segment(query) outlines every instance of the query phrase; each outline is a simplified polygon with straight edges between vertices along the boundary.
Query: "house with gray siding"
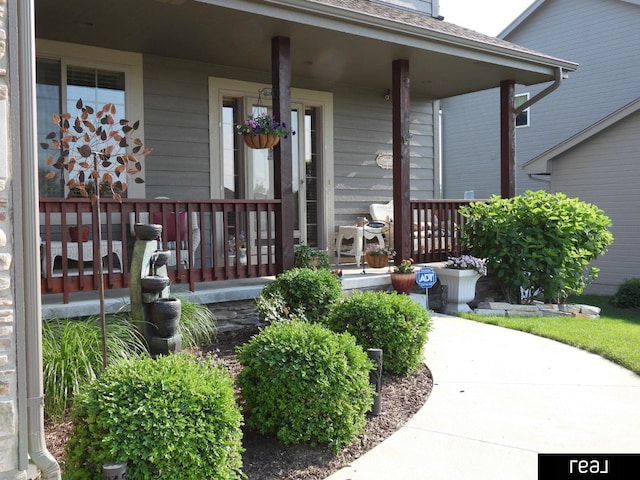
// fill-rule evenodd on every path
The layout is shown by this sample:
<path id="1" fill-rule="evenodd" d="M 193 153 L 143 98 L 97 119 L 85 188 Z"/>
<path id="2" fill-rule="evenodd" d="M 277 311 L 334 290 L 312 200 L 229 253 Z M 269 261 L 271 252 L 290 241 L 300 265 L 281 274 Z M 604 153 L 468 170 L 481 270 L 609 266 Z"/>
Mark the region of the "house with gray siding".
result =
<path id="1" fill-rule="evenodd" d="M 586 291 L 610 295 L 625 278 L 637 275 L 640 266 L 634 248 L 639 232 L 635 205 L 638 199 L 636 183 L 640 166 L 636 139 L 638 135 L 636 113 L 640 90 L 640 2 L 636 0 L 537 0 L 498 36 L 515 43 L 575 60 L 581 65 L 568 81 L 562 81 L 561 95 L 550 95 L 533 104 L 518 120 L 516 129 L 517 193 L 540 189 L 568 194 L 597 205 L 612 219 L 615 241 L 606 255 L 594 262 L 601 270 L 599 277 Z M 499 93 L 494 89 L 450 98 L 442 101 L 442 149 L 443 195 L 447 198 L 460 198 L 467 191 L 473 191 L 476 199 L 499 193 L 499 179 L 494 172 L 501 146 L 494 140 L 498 126 L 495 101 Z M 532 87 L 516 86 L 516 100 L 535 97 L 546 85 L 537 85 Z"/>
<path id="2" fill-rule="evenodd" d="M 75 271 L 70 271 L 68 251 L 61 255 L 63 276 L 54 276 L 53 245 L 65 252 L 66 214 L 82 202 L 68 198 L 64 184 L 46 183 L 47 155 L 37 146 L 52 129 L 51 114 L 73 110 L 77 97 L 94 106 L 113 102 L 124 117 L 140 121 L 138 135 L 154 152 L 144 160 L 143 183 L 132 183 L 122 204 L 104 199 L 105 208 L 116 209 L 103 235 L 77 251 L 94 253 L 92 248 L 105 240 L 109 252 L 125 262 L 117 273 L 110 255 L 105 276 L 110 289 L 126 285 L 127 250 L 113 247 L 126 245 L 131 216 L 151 207 L 174 216 L 175 231 L 180 229 L 178 208 L 196 215 L 185 216 L 190 228 L 199 223 L 199 249 L 172 268 L 177 280 L 206 272 L 210 281 L 273 275 L 293 264 L 293 245 L 302 242 L 331 250 L 337 227 L 355 224 L 356 217 L 368 213 L 369 204 L 394 199 L 396 248 L 407 258 L 411 247 L 409 202 L 438 197 L 439 99 L 509 84 L 534 85 L 551 81 L 559 70 L 573 72 L 577 64 L 450 24 L 439 19 L 437 1 L 287 0 L 266 2 L 250 0 L 68 0 L 63 2 L 8 0 L 0 3 L 0 117 L 0 445 L 0 478 L 61 478 L 58 465 L 45 448 L 42 423 L 41 296 L 63 283 L 92 288 L 93 276 L 82 269 L 82 252 Z M 233 130 L 247 115 L 265 109 L 275 112 L 298 132 L 271 150 L 248 149 Z M 248 264 L 232 263 L 226 243 L 242 222 L 259 236 L 250 239 Z M 192 244 L 191 228 L 183 241 Z"/>

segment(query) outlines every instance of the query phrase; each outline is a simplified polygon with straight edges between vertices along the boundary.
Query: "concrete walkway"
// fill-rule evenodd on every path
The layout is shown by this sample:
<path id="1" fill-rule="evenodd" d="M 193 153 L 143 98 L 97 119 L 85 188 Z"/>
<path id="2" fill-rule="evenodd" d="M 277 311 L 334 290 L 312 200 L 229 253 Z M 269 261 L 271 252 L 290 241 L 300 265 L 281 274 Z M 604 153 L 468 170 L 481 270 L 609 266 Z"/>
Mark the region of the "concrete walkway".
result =
<path id="1" fill-rule="evenodd" d="M 426 348 L 425 360 L 434 376 L 434 389 L 424 407 L 400 430 L 349 466 L 330 476 L 327 480 L 537 480 L 537 453 L 640 453 L 640 376 L 597 356 L 557 342 L 525 333 L 442 315 L 434 314 L 433 325 Z"/>

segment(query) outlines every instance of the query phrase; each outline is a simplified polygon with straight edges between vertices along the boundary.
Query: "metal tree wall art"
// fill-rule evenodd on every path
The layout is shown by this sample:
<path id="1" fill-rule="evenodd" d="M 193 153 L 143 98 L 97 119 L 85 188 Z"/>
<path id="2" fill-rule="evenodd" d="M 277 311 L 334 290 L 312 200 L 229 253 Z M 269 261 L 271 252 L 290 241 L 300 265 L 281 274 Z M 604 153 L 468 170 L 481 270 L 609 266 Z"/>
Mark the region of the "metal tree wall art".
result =
<path id="1" fill-rule="evenodd" d="M 141 140 L 133 136 L 139 127 L 138 120 L 132 124 L 126 119 L 116 119 L 116 105 L 109 103 L 105 104 L 100 110 L 96 111 L 89 105 L 85 105 L 80 98 L 75 105 L 79 112 L 74 119 L 70 113 L 54 114 L 53 121 L 59 130 L 51 132 L 46 136 L 47 142 L 41 143 L 42 149 L 55 148 L 58 154 L 49 156 L 46 163 L 57 171 L 47 172 L 46 179 L 54 179 L 60 172 L 60 179 L 71 190 L 76 190 L 82 197 L 90 197 L 93 205 L 98 200 L 102 193 L 109 192 L 115 200 L 121 201 L 121 192 L 125 192 L 127 187 L 126 177 L 140 174 L 142 166 L 137 156 L 144 156 L 151 153 L 152 149 L 145 149 Z M 137 176 L 134 181 L 139 184 L 145 181 Z"/>
<path id="2" fill-rule="evenodd" d="M 117 119 L 116 105 L 108 103 L 97 111 L 80 99 L 75 103 L 79 113 L 74 117 L 69 113 L 53 114 L 53 121 L 59 130 L 49 133 L 46 137 L 47 141 L 40 144 L 43 149 L 53 149 L 57 152 L 48 157 L 46 164 L 54 169 L 46 175 L 46 179 L 55 179 L 59 173 L 61 182 L 67 186 L 70 192 L 76 192 L 78 196 L 90 199 L 92 206 L 92 220 L 97 238 L 101 240 L 100 205 L 101 195 L 108 194 L 118 201 L 122 201 L 121 193 L 127 191 L 127 178 L 131 175 L 136 183 L 144 183 L 143 179 L 136 176 L 142 171 L 142 164 L 139 158 L 148 155 L 153 149 L 144 148 L 143 142 L 134 136 L 139 127 L 139 121 L 132 123 L 125 119 Z M 104 282 L 102 261 L 97 261 L 98 267 L 102 332 L 103 364 L 106 368 L 106 326 L 104 302 Z M 101 243 L 98 239 L 93 246 L 99 250 L 97 258 L 102 259 Z"/>

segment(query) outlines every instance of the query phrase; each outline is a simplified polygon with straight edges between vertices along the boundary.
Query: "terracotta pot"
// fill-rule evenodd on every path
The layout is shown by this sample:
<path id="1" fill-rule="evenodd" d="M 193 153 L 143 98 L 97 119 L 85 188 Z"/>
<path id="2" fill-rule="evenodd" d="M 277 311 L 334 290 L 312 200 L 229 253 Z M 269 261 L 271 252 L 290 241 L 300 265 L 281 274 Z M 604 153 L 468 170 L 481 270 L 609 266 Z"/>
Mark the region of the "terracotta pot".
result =
<path id="1" fill-rule="evenodd" d="M 90 232 L 90 226 L 84 226 L 80 227 L 78 226 L 70 226 L 68 230 L 71 241 L 76 242 L 84 242 L 88 241 Z"/>
<path id="2" fill-rule="evenodd" d="M 268 149 L 273 147 L 279 143 L 280 139 L 278 136 L 269 134 L 258 134 L 256 135 L 244 134 L 243 137 L 246 145 L 254 149 Z"/>
<path id="3" fill-rule="evenodd" d="M 392 285 L 395 291 L 402 294 L 409 294 L 413 289 L 415 285 L 415 273 L 391 273 L 390 276 Z"/>
<path id="4" fill-rule="evenodd" d="M 181 302 L 178 298 L 170 297 L 168 298 L 161 298 L 151 304 L 151 318 L 152 322 L 155 327 L 155 332 L 157 337 L 166 338 L 172 337 L 176 334 L 178 327 L 181 314 Z"/>
<path id="5" fill-rule="evenodd" d="M 365 257 L 367 264 L 372 268 L 382 268 L 387 267 L 388 263 L 388 257 L 385 255 L 374 255 L 366 253 Z"/>

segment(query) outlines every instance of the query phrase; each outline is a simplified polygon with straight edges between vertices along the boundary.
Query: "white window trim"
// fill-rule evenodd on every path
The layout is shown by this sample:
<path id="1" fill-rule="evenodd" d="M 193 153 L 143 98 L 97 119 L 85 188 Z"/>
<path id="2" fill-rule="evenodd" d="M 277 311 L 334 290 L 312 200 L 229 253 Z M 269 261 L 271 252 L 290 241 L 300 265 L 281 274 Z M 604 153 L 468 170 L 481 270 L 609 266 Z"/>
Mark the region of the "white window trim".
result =
<path id="1" fill-rule="evenodd" d="M 125 73 L 125 92 L 126 114 L 128 119 L 141 122 L 136 134 L 146 145 L 144 131 L 143 60 L 142 54 L 136 53 L 68 43 L 36 39 L 36 57 L 60 60 L 63 68 L 68 64 L 106 70 L 121 71 Z M 128 197 L 133 198 L 146 198 L 146 184 L 130 181 L 128 185 Z M 145 164 L 142 160 L 143 168 L 139 176 L 145 180 Z M 66 92 L 62 91 L 63 106 L 66 104 Z"/>
<path id="2" fill-rule="evenodd" d="M 530 107 L 528 107 L 521 113 L 527 113 L 527 123 L 523 125 L 516 126 L 516 128 L 520 128 L 529 127 L 531 124 L 531 112 Z M 524 103 L 528 101 L 530 97 L 530 95 L 527 91 L 527 93 L 521 93 L 515 94 L 515 98 L 524 96 L 526 98 Z"/>

